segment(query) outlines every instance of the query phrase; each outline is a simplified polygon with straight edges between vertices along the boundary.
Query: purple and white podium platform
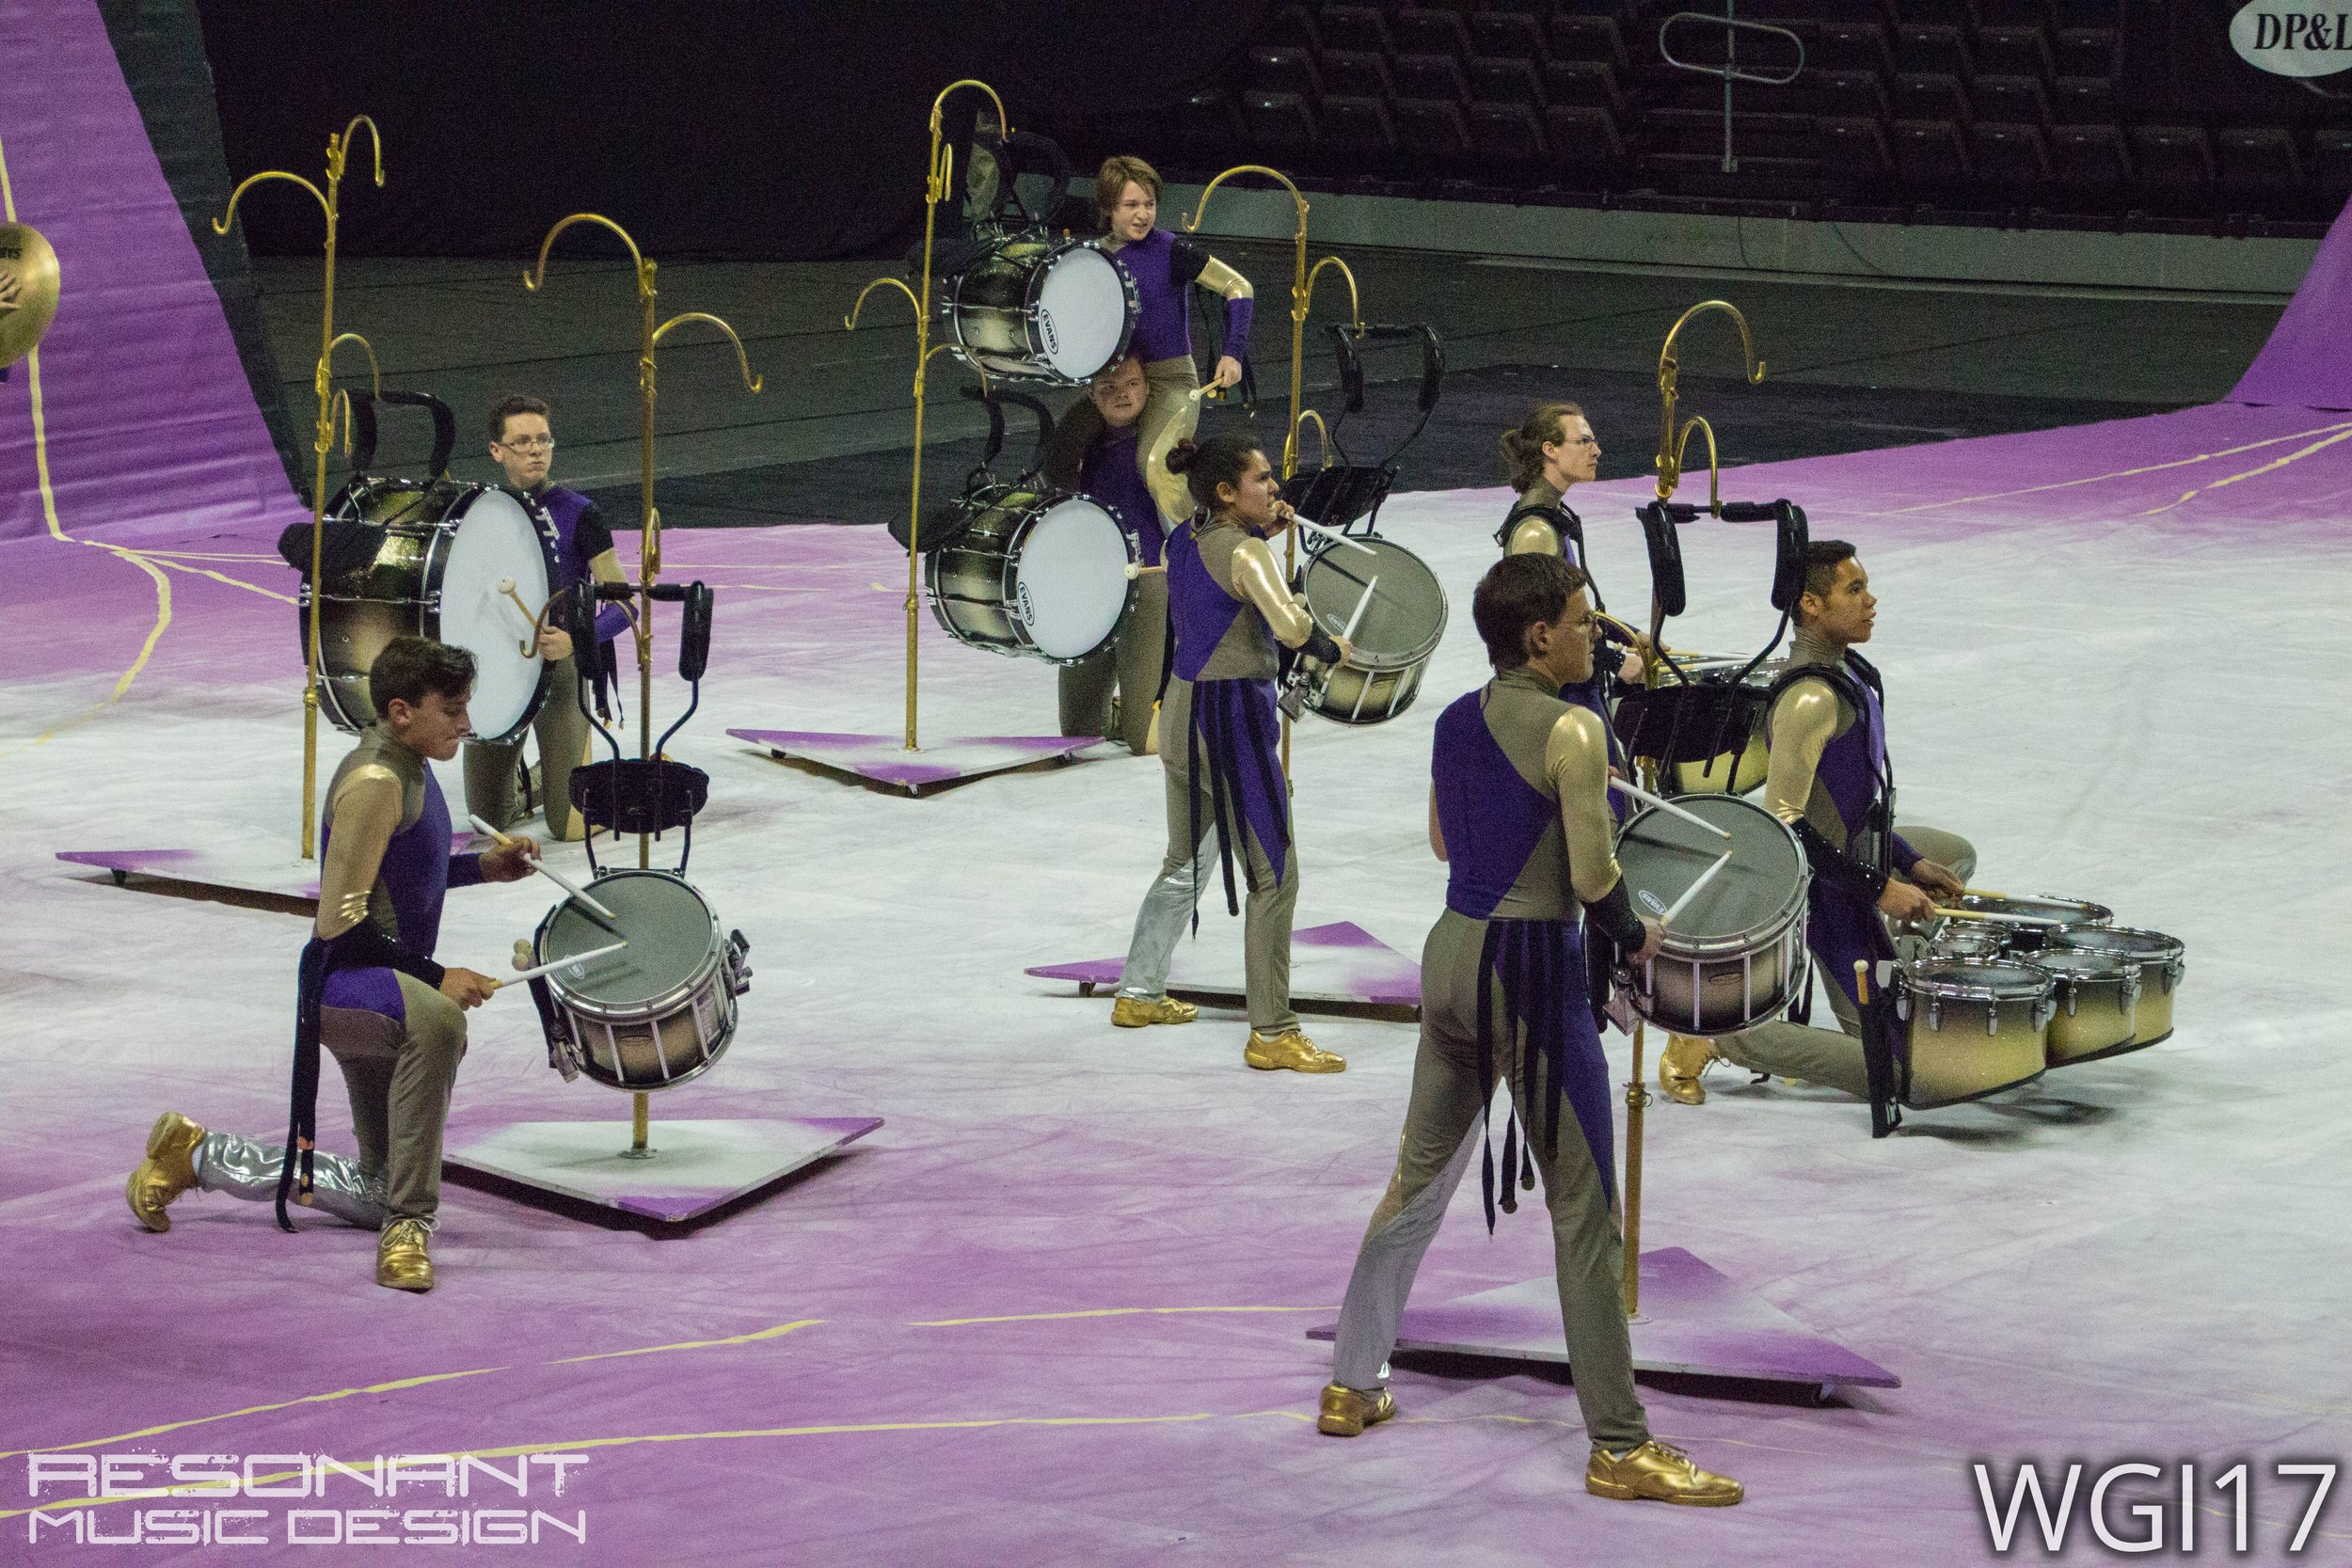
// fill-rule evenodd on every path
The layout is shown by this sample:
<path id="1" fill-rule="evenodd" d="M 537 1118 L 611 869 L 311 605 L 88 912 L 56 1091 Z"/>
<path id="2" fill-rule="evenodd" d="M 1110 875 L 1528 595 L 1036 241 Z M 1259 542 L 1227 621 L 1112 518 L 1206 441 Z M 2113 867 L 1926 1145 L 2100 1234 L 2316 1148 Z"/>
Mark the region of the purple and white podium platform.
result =
<path id="1" fill-rule="evenodd" d="M 926 744 L 910 752 L 898 736 L 732 728 L 725 733 L 767 751 L 777 760 L 804 766 L 886 791 L 914 797 L 994 773 L 1080 760 L 1078 753 L 1105 745 L 1102 737 L 953 737 Z M 1128 755 L 1123 744 L 1115 754 Z"/>
<path id="2" fill-rule="evenodd" d="M 1293 931 L 1292 1002 L 1303 1007 L 1366 1006 L 1404 1009 L 1418 1013 L 1422 995 L 1418 963 L 1351 922 L 1341 921 Z M 1169 993 L 1219 1006 L 1240 1003 L 1247 997 L 1237 937 L 1232 943 L 1180 942 L 1169 972 Z M 1109 958 L 1032 966 L 1024 971 L 1030 976 L 1076 982 L 1083 996 L 1116 988 L 1123 968 L 1123 956 Z M 1212 912 L 1203 911 L 1204 930 Z"/>
<path id="3" fill-rule="evenodd" d="M 449 1131 L 444 1164 L 672 1225 L 692 1220 L 837 1152 L 883 1125 L 881 1117 L 653 1120 L 646 1156 L 630 1153 L 631 1123 L 625 1117 L 590 1120 L 537 1121 L 500 1124 L 454 1122 Z"/>
<path id="4" fill-rule="evenodd" d="M 290 855 L 278 858 L 184 848 L 57 851 L 59 862 L 94 867 L 111 874 L 116 886 L 130 887 L 135 877 L 165 893 L 230 893 L 294 913 L 314 914 L 318 894 L 318 863 Z"/>
<path id="5" fill-rule="evenodd" d="M 1849 1387 L 1898 1387 L 1901 1382 L 1893 1372 L 1816 1333 L 1682 1248 L 1662 1248 L 1641 1255 L 1640 1313 L 1629 1324 L 1635 1371 L 1812 1386 L 1823 1399 Z M 1396 1349 L 1560 1364 L 1568 1362 L 1555 1279 L 1548 1275 L 1438 1304 L 1406 1308 Z M 1332 1339 L 1335 1323 L 1307 1329 L 1308 1338 Z"/>

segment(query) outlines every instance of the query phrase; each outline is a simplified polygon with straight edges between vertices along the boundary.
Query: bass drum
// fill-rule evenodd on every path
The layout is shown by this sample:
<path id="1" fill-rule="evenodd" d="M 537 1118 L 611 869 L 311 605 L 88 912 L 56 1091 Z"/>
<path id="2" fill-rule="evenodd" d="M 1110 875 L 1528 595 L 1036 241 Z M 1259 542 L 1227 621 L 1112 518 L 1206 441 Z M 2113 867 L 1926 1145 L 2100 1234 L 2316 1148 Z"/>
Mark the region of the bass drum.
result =
<path id="1" fill-rule="evenodd" d="M 1375 534 L 1351 536 L 1354 545 L 1332 541 L 1314 554 L 1302 571 L 1302 591 L 1311 616 L 1334 635 L 1353 625 L 1353 657 L 1343 664 L 1302 668 L 1299 690 L 1304 708 L 1346 724 L 1373 724 L 1394 718 L 1411 705 L 1448 621 L 1448 601 L 1436 575 L 1414 552 Z"/>
<path id="2" fill-rule="evenodd" d="M 1711 1037 L 1751 1028 L 1783 1014 L 1809 981 L 1804 932 L 1810 871 L 1795 833 L 1769 811 L 1737 796 L 1701 794 L 1674 801 L 1730 838 L 1650 805 L 1629 819 L 1621 832 L 1616 852 L 1628 892 L 1641 911 L 1661 919 L 1672 910 L 1658 953 L 1632 978 L 1629 999 L 1634 1010 L 1653 1023 L 1682 1033 Z M 1687 903 L 1683 895 L 1728 852 L 1731 857 Z"/>
<path id="3" fill-rule="evenodd" d="M 548 601 L 557 574 L 558 534 L 544 510 L 520 491 L 443 479 L 430 482 L 356 477 L 335 499 L 326 515 L 329 526 L 358 527 L 373 534 L 373 553 L 349 570 L 326 574 L 320 607 L 321 705 L 336 726 L 354 733 L 376 721 L 367 673 L 383 647 L 397 635 L 415 635 L 471 651 L 478 666 L 469 709 L 476 740 L 511 741 L 527 728 L 545 697 L 548 672 L 533 646 L 533 619 Z M 298 633 L 307 652 L 310 590 L 307 586 L 298 599 Z"/>
<path id="4" fill-rule="evenodd" d="M 1009 657 L 1030 657 L 1068 666 L 1086 658 L 1109 642 L 1137 596 L 1138 546 L 1110 512 L 1085 495 L 1018 485 L 983 487 L 964 502 L 970 520 L 945 545 L 925 556 L 928 594 L 939 623 L 958 641 Z"/>
<path id="5" fill-rule="evenodd" d="M 1072 386 L 1086 384 L 1124 356 L 1139 311 L 1136 288 L 1126 270 L 1094 240 L 1069 240 L 1058 243 L 1025 236 L 1002 240 L 946 282 L 946 317 L 959 353 L 991 376 Z"/>

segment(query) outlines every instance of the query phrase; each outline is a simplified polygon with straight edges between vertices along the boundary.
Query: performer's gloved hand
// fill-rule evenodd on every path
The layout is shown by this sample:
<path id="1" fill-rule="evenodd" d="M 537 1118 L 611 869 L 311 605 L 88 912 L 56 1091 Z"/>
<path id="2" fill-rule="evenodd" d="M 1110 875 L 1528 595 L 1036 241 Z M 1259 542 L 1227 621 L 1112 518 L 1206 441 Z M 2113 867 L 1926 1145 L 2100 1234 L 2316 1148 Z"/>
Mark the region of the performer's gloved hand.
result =
<path id="1" fill-rule="evenodd" d="M 1881 912 L 1899 924 L 1921 924 L 1934 919 L 1937 905 L 1920 887 L 1890 878 L 1877 901 L 1877 907 Z"/>
<path id="2" fill-rule="evenodd" d="M 1963 883 L 1950 869 L 1937 863 L 1923 858 L 1914 863 L 1906 874 L 1911 881 L 1933 896 L 1948 901 L 1956 901 L 1965 891 Z"/>
<path id="3" fill-rule="evenodd" d="M 478 1007 L 494 993 L 498 983 L 489 976 L 460 967 L 450 967 L 445 970 L 443 977 L 437 989 L 441 994 L 464 1009 Z"/>
<path id="4" fill-rule="evenodd" d="M 1639 950 L 1626 956 L 1629 965 L 1638 966 L 1646 962 L 1657 954 L 1662 942 L 1663 928 L 1660 921 L 1653 917 L 1645 915 L 1640 917 L 1645 939 Z"/>
<path id="5" fill-rule="evenodd" d="M 542 857 L 539 842 L 528 837 L 511 837 L 510 841 L 480 854 L 480 869 L 484 880 L 494 882 L 517 881 L 532 874 L 534 863 Z"/>

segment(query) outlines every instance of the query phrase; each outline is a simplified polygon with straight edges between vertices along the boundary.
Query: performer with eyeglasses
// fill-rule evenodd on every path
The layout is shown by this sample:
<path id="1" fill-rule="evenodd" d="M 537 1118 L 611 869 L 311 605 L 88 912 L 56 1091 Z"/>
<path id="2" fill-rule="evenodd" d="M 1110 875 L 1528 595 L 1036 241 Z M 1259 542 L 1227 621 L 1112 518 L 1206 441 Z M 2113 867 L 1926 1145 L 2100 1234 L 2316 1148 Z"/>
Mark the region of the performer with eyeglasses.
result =
<path id="1" fill-rule="evenodd" d="M 1349 1438 L 1397 1414 L 1387 1369 L 1414 1277 L 1475 1152 L 1483 1148 L 1482 1185 L 1489 1226 L 1540 1173 L 1552 1227 L 1558 1297 L 1589 1448 L 1584 1485 L 1595 1496 L 1708 1506 L 1739 1504 L 1743 1488 L 1652 1436 L 1635 1386 L 1623 1294 L 1624 1248 L 1613 1180 L 1613 1115 L 1609 1073 L 1587 990 L 1585 944 L 1603 942 L 1636 966 L 1657 951 L 1661 928 L 1637 912 L 1616 861 L 1607 799 L 1607 752 L 1599 721 L 1558 693 L 1590 673 L 1594 644 L 1584 574 L 1555 554 L 1509 555 L 1487 571 L 1473 597 L 1472 616 L 1496 674 L 1447 707 L 1435 725 L 1429 816 L 1429 847 L 1449 870 L 1445 903 L 1422 953 L 1422 1030 L 1395 1167 L 1367 1227 L 1334 1336 L 1333 1381 L 1321 1392 L 1318 1430 Z M 1511 1090 L 1499 1180 L 1486 1125 L 1498 1079 Z"/>
<path id="2" fill-rule="evenodd" d="M 548 483 L 555 446 L 547 402 L 516 393 L 499 401 L 488 416 L 489 455 L 501 467 L 507 483 L 528 494 L 547 511 L 558 532 L 557 571 L 549 589 L 557 594 L 595 582 L 624 582 L 611 530 L 594 500 L 576 491 Z M 628 613 L 620 604 L 606 604 L 596 611 L 596 646 L 580 651 L 566 633 L 551 624 L 540 632 L 537 653 L 552 666 L 548 693 L 532 725 L 539 749 L 546 819 L 549 836 L 562 841 L 585 837 L 584 824 L 576 822 L 569 795 L 569 778 L 584 757 L 590 730 L 580 701 L 584 693 L 596 703 L 599 715 L 609 715 L 608 691 L 617 689 L 617 640 L 628 627 Z M 502 829 L 520 819 L 520 738 L 508 742 L 468 741 L 463 756 L 468 811 Z"/>

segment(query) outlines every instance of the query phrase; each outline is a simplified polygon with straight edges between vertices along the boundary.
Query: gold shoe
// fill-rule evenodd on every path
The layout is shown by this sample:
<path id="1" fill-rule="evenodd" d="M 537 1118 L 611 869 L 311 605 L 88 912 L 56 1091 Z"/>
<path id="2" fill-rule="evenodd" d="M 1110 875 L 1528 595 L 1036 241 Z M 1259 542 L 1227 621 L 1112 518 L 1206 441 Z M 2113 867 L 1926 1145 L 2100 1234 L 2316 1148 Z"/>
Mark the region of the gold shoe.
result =
<path id="1" fill-rule="evenodd" d="M 1317 1430 L 1326 1434 L 1348 1437 L 1359 1435 L 1368 1427 L 1394 1418 L 1397 1407 L 1390 1391 L 1384 1387 L 1375 1397 L 1335 1383 L 1326 1386 L 1321 1395 Z"/>
<path id="2" fill-rule="evenodd" d="M 192 1154 L 206 1134 L 204 1128 L 177 1112 L 166 1112 L 152 1127 L 146 1145 L 146 1157 L 130 1176 L 125 1194 L 132 1212 L 145 1227 L 159 1234 L 171 1228 L 166 1207 L 197 1184 Z"/>
<path id="3" fill-rule="evenodd" d="M 1154 998 L 1140 998 L 1121 995 L 1115 998 L 1112 1021 L 1115 1027 L 1136 1028 L 1155 1024 L 1182 1024 L 1193 1022 L 1198 1016 L 1199 1006 L 1164 995 Z"/>
<path id="4" fill-rule="evenodd" d="M 1336 1073 L 1345 1070 L 1346 1062 L 1341 1055 L 1317 1047 L 1295 1027 L 1272 1037 L 1252 1030 L 1244 1053 L 1247 1066 L 1261 1070 L 1291 1069 L 1304 1073 Z"/>
<path id="5" fill-rule="evenodd" d="M 376 1281 L 380 1286 L 419 1292 L 430 1291 L 434 1285 L 434 1271 L 428 1253 L 430 1227 L 424 1219 L 407 1218 L 393 1221 L 380 1233 L 376 1265 Z"/>
<path id="6" fill-rule="evenodd" d="M 1653 1499 L 1679 1505 L 1717 1507 L 1739 1504 L 1744 1497 L 1744 1487 L 1736 1481 L 1697 1468 L 1682 1450 L 1653 1439 L 1621 1454 L 1595 1448 L 1587 1465 L 1586 1487 L 1590 1494 L 1613 1499 Z"/>
<path id="7" fill-rule="evenodd" d="M 1702 1079 L 1705 1070 L 1721 1057 L 1711 1039 L 1671 1033 L 1660 1056 L 1659 1069 L 1660 1085 L 1666 1094 L 1677 1102 L 1692 1105 L 1703 1104 L 1707 1098 Z"/>

